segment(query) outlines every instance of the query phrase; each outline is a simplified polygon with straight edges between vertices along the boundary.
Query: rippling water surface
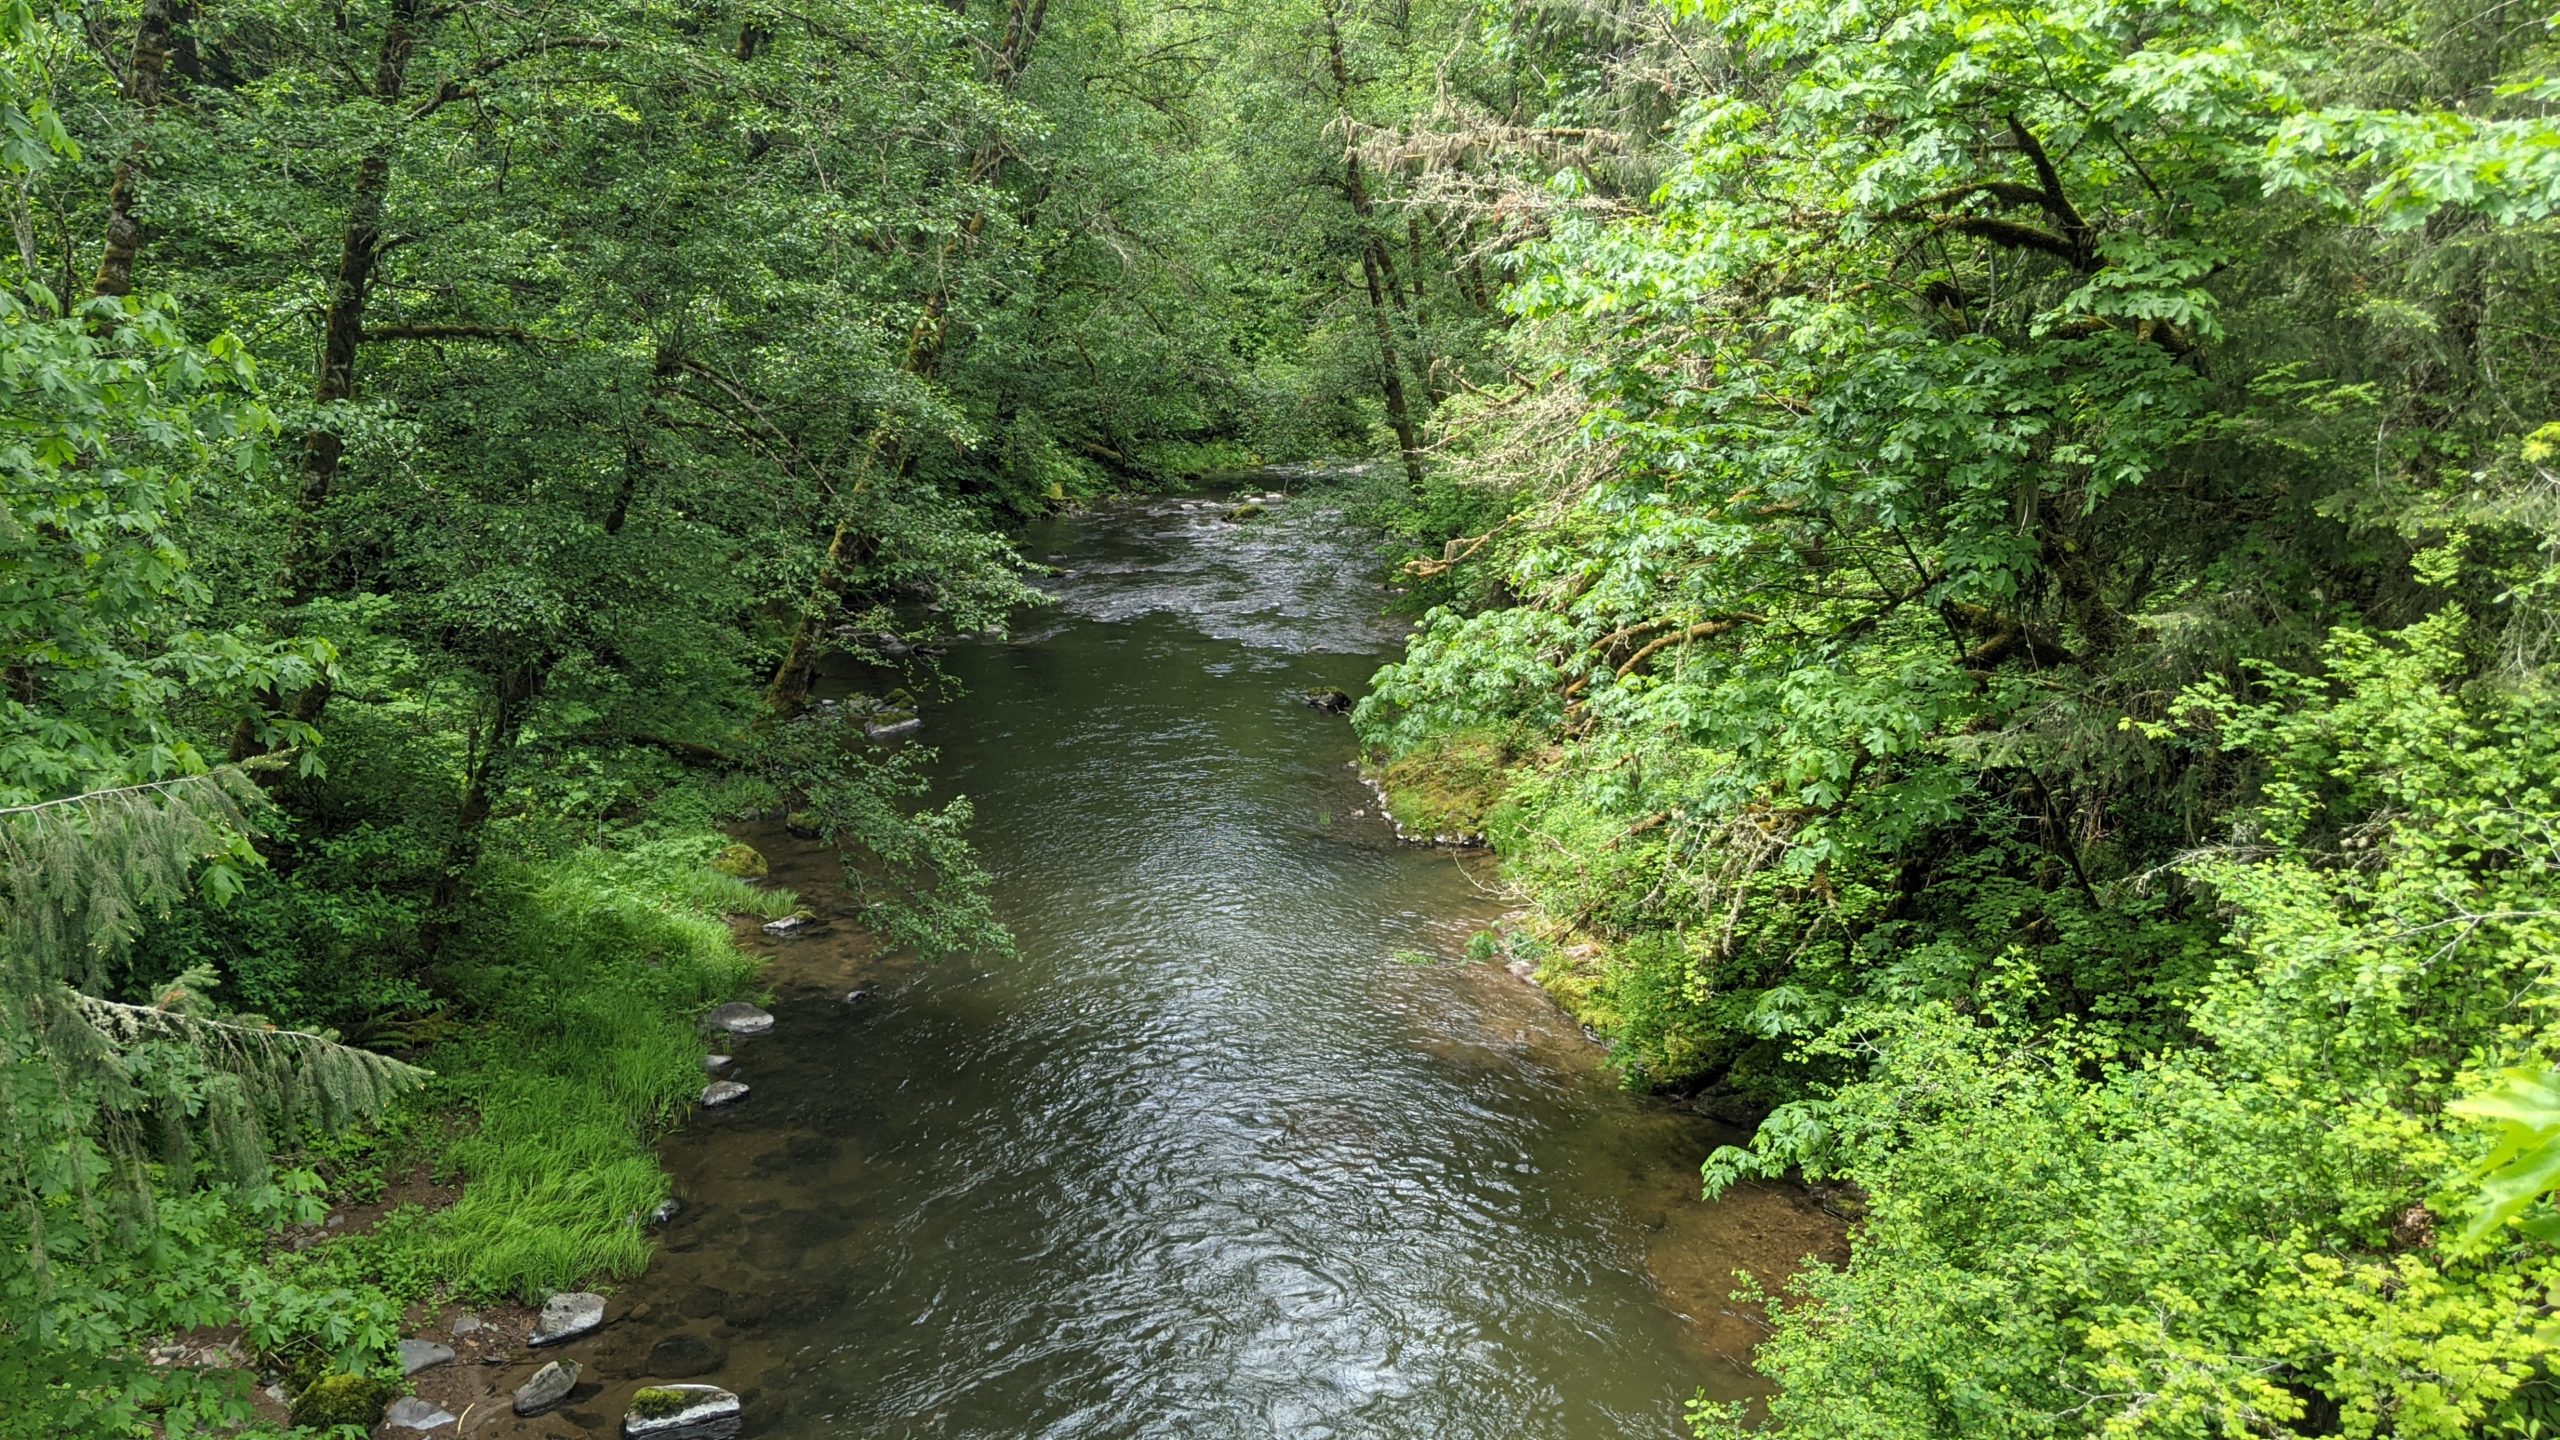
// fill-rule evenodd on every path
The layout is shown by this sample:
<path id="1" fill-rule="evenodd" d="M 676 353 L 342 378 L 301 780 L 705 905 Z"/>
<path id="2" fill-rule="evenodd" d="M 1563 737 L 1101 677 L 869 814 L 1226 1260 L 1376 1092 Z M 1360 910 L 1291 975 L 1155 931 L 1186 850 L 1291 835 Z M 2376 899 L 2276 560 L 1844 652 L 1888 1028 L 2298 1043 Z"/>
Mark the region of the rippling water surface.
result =
<path id="1" fill-rule="evenodd" d="M 848 923 L 776 946 L 777 1030 L 738 1050 L 749 1101 L 696 1119 L 667 1148 L 686 1207 L 651 1274 L 616 1298 L 623 1319 L 578 1348 L 603 1390 L 524 1430 L 613 1421 L 631 1384 L 696 1372 L 746 1395 L 751 1434 L 785 1437 L 1409 1437 L 1420 1440 L 1676 1435 L 1689 1396 L 1747 1397 L 1750 1324 L 1722 1300 L 1738 1265 L 1764 1270 L 1810 1248 L 1821 1224 L 1787 1191 L 1759 1190 L 1712 1208 L 1696 1201 L 1696 1164 L 1723 1136 L 1696 1118 L 1622 1095 L 1572 1024 L 1504 970 L 1453 958 L 1501 908 L 1473 862 L 1397 845 L 1352 771 L 1348 726 L 1295 698 L 1318 685 L 1357 691 L 1401 635 L 1356 539 L 1314 501 L 1294 500 L 1245 525 L 1201 500 L 1132 503 L 1057 522 L 1030 543 L 1058 567 L 1054 605 L 945 661 L 962 690 L 925 708 L 939 784 L 976 802 L 977 836 L 1018 954 L 917 964 L 872 955 Z M 832 860 L 759 830 L 780 879 L 828 907 Z"/>

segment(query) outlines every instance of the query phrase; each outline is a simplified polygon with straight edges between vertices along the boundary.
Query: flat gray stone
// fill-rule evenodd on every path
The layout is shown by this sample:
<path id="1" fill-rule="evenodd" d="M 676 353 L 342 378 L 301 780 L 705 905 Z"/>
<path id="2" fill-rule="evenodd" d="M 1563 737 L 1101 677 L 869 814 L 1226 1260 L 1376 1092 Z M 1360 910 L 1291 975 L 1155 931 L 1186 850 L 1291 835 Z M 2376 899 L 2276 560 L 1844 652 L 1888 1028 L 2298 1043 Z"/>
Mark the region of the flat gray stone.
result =
<path id="1" fill-rule="evenodd" d="M 547 1363 L 513 1393 L 513 1412 L 520 1416 L 533 1416 L 553 1408 L 565 1400 L 578 1383 L 582 1368 L 576 1360 L 561 1360 Z"/>
<path id="2" fill-rule="evenodd" d="M 544 1304 L 529 1339 L 530 1344 L 540 1346 L 558 1343 L 589 1333 L 601 1327 L 605 1316 L 605 1302 L 602 1296 L 586 1292 L 565 1292 L 552 1295 Z"/>
<path id="3" fill-rule="evenodd" d="M 906 717 L 865 726 L 866 737 L 877 742 L 916 733 L 923 726 L 919 717 Z"/>
<path id="4" fill-rule="evenodd" d="M 788 936 L 799 932 L 812 926 L 814 922 L 810 917 L 799 915 L 793 915 L 767 922 L 761 927 L 765 933 L 778 936 Z"/>
<path id="5" fill-rule="evenodd" d="M 682 1397 L 681 1406 L 659 1413 L 643 1415 L 637 1405 L 624 1418 L 622 1433 L 629 1440 L 728 1440 L 739 1433 L 742 1406 L 736 1394 L 708 1384 L 645 1385 L 641 1393 L 653 1390 L 678 1392 Z"/>
<path id="6" fill-rule="evenodd" d="M 414 1374 L 421 1370 L 450 1363 L 455 1359 L 455 1350 L 441 1343 L 418 1338 L 402 1339 L 397 1345 L 404 1375 Z"/>
<path id="7" fill-rule="evenodd" d="M 773 1028 L 775 1018 L 768 1012 L 747 1002 L 729 1002 L 714 1009 L 708 1016 L 708 1023 L 716 1029 L 739 1035 L 752 1035 L 765 1033 Z"/>
<path id="8" fill-rule="evenodd" d="M 455 1424 L 455 1416 L 430 1402 L 414 1396 L 403 1396 L 391 1402 L 385 1411 L 384 1422 L 388 1426 L 424 1432 Z"/>
<path id="9" fill-rule="evenodd" d="M 706 1086 L 701 1094 L 701 1102 L 705 1107 L 716 1108 L 726 1106 L 742 1100 L 750 1094 L 750 1087 L 742 1082 L 726 1080 L 717 1080 Z"/>

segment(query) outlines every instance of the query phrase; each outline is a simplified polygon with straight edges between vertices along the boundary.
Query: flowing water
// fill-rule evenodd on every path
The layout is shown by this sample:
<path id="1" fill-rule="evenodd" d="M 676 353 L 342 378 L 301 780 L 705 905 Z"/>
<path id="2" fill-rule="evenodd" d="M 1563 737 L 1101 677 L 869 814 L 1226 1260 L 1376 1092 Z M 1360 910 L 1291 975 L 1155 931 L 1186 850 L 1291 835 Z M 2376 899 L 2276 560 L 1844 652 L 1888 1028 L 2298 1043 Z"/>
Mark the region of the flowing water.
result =
<path id="1" fill-rule="evenodd" d="M 1725 1298 L 1737 1268 L 1770 1275 L 1829 1243 L 1829 1224 L 1797 1194 L 1770 1186 L 1702 1205 L 1695 1166 L 1726 1135 L 1695 1116 L 1621 1093 L 1584 1035 L 1539 993 L 1497 966 L 1457 960 L 1466 938 L 1502 911 L 1481 861 L 1398 844 L 1353 770 L 1349 727 L 1298 698 L 1316 686 L 1357 691 L 1401 637 L 1359 541 L 1315 500 L 1291 500 L 1244 524 L 1198 500 L 1131 503 L 1061 519 L 1029 542 L 1057 566 L 1053 605 L 944 659 L 957 688 L 924 710 L 939 786 L 976 802 L 976 835 L 1017 954 L 916 963 L 874 954 L 849 922 L 774 945 L 777 1029 L 737 1049 L 746 1102 L 699 1116 L 665 1147 L 684 1208 L 649 1275 L 616 1295 L 617 1322 L 572 1347 L 590 1378 L 570 1406 L 515 1433 L 575 1435 L 610 1426 L 643 1379 L 708 1378 L 746 1396 L 749 1434 L 776 1437 L 1359 1437 L 1476 1440 L 1678 1435 L 1691 1396 L 1751 1397 L 1753 1320 Z M 829 910 L 833 858 L 758 828 L 778 879 Z"/>

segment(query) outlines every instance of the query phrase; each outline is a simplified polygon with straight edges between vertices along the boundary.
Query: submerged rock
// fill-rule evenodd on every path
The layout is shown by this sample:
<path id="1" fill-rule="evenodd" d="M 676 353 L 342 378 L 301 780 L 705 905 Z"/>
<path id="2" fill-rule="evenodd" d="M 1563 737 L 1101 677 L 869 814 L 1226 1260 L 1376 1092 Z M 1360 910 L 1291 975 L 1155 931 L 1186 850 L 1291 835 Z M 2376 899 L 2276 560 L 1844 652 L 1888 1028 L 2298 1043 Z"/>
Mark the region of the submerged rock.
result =
<path id="1" fill-rule="evenodd" d="M 725 1054 L 705 1054 L 702 1058 L 701 1063 L 704 1073 L 715 1076 L 727 1070 L 734 1062 L 733 1057 Z"/>
<path id="2" fill-rule="evenodd" d="M 1229 508 L 1224 517 L 1229 523 L 1240 523 L 1262 517 L 1268 513 L 1262 504 L 1252 501 L 1247 501 Z"/>
<path id="3" fill-rule="evenodd" d="M 530 1345 L 541 1346 L 558 1343 L 589 1333 L 601 1327 L 604 1321 L 606 1304 L 602 1296 L 587 1292 L 565 1292 L 552 1295 L 544 1304 L 529 1339 Z"/>
<path id="4" fill-rule="evenodd" d="M 717 1340 L 693 1333 L 675 1333 L 662 1338 L 650 1350 L 647 1363 L 650 1373 L 681 1379 L 710 1374 L 726 1364 L 729 1354 L 727 1346 Z"/>
<path id="5" fill-rule="evenodd" d="M 519 1416 L 533 1416 L 553 1408 L 567 1398 L 578 1382 L 583 1369 L 576 1360 L 558 1360 L 546 1364 L 513 1393 L 513 1411 Z"/>
<path id="6" fill-rule="evenodd" d="M 736 1394 L 708 1384 L 651 1385 L 635 1392 L 621 1431 L 628 1440 L 728 1440 L 738 1434 L 742 1406 Z"/>
<path id="7" fill-rule="evenodd" d="M 455 1351 L 449 1346 L 436 1342 L 418 1338 L 402 1339 L 397 1346 L 404 1375 L 413 1374 L 421 1370 L 450 1363 L 455 1359 Z"/>
<path id="8" fill-rule="evenodd" d="M 651 1225 L 662 1226 L 670 1222 L 680 1214 L 682 1209 L 681 1203 L 672 1195 L 661 1200 L 650 1212 L 648 1220 Z"/>
<path id="9" fill-rule="evenodd" d="M 456 1416 L 430 1402 L 415 1396 L 404 1396 L 393 1401 L 384 1413 L 383 1422 L 387 1426 L 424 1432 L 455 1424 Z"/>
<path id="10" fill-rule="evenodd" d="M 728 1002 L 712 1010 L 707 1017 L 708 1023 L 715 1029 L 738 1035 L 756 1035 L 771 1031 L 775 1019 L 769 1012 L 746 1002 Z"/>
<path id="11" fill-rule="evenodd" d="M 701 1095 L 701 1103 L 708 1108 L 719 1108 L 743 1100 L 750 1092 L 750 1086 L 740 1082 L 727 1080 L 717 1080 L 706 1086 Z"/>
<path id="12" fill-rule="evenodd" d="M 1323 713 L 1334 714 L 1346 713 L 1353 708 L 1355 702 L 1345 691 L 1331 688 L 1323 688 L 1305 692 L 1302 698 L 1306 704 Z"/>

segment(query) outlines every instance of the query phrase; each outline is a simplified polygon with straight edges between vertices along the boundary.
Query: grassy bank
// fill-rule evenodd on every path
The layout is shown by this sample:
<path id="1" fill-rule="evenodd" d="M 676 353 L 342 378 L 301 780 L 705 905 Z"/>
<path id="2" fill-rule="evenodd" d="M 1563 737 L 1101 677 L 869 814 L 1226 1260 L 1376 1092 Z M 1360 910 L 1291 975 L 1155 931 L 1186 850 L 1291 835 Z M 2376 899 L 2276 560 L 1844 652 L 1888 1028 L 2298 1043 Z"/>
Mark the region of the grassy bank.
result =
<path id="1" fill-rule="evenodd" d="M 704 835 L 615 850 L 586 846 L 549 856 L 499 861 L 463 937 L 448 981 L 458 1009 L 477 1017 L 419 1055 L 436 1076 L 393 1125 L 352 1139 L 330 1165 L 338 1196 L 360 1201 L 390 1169 L 419 1166 L 463 1188 L 447 1208 L 393 1210 L 372 1233 L 325 1247 L 308 1263 L 411 1303 L 443 1292 L 465 1300 L 537 1300 L 550 1291 L 634 1274 L 647 1262 L 648 1242 L 638 1222 L 667 1192 L 649 1144 L 681 1115 L 701 1087 L 699 1012 L 748 988 L 756 963 L 736 947 L 723 915 L 785 915 L 795 903 L 789 892 L 762 890 L 708 868 L 721 839 Z"/>

